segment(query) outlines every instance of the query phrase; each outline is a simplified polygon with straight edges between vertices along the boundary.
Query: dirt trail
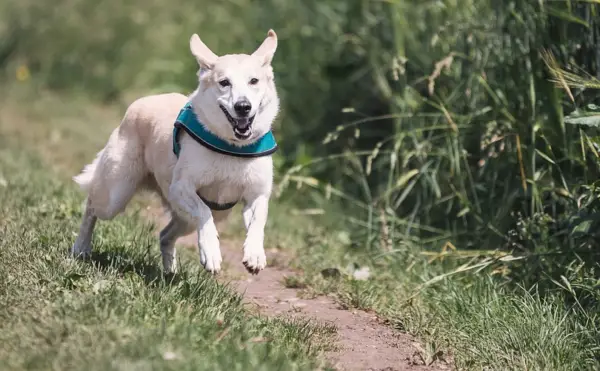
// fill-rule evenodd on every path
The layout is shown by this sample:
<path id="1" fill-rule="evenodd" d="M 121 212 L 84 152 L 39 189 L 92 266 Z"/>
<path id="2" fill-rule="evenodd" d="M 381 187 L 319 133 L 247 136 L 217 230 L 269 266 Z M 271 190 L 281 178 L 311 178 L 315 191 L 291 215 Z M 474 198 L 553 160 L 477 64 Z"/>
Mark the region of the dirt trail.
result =
<path id="1" fill-rule="evenodd" d="M 295 274 L 291 270 L 277 266 L 269 266 L 257 275 L 248 274 L 242 263 L 242 243 L 235 243 L 229 240 L 221 240 L 221 251 L 224 259 L 222 279 L 228 282 L 242 294 L 246 302 L 255 306 L 260 313 L 269 316 L 287 316 L 297 318 L 310 318 L 321 323 L 334 324 L 337 330 L 337 350 L 325 353 L 326 360 L 338 370 L 355 371 L 448 370 L 449 366 L 438 361 L 426 367 L 419 355 L 421 351 L 420 345 L 409 335 L 396 331 L 385 325 L 373 314 L 358 310 L 344 310 L 329 297 L 320 297 L 312 299 L 302 299 L 297 296 L 297 290 L 285 287 L 282 282 L 285 276 Z M 196 232 L 178 240 L 178 245 L 196 247 Z M 161 228 L 169 221 L 156 210 L 152 210 L 151 215 Z M 267 250 L 268 260 L 272 260 L 274 253 Z"/>

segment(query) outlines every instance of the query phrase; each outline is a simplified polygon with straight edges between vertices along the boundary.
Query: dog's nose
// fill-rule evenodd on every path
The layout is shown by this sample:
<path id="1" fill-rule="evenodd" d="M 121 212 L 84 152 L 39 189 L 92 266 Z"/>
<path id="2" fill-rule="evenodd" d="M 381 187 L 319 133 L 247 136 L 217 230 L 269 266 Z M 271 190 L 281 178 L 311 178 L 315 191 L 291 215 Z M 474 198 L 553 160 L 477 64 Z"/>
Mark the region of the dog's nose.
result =
<path id="1" fill-rule="evenodd" d="M 234 109 L 238 116 L 247 116 L 250 112 L 252 107 L 250 103 L 247 99 L 242 99 L 234 104 Z"/>

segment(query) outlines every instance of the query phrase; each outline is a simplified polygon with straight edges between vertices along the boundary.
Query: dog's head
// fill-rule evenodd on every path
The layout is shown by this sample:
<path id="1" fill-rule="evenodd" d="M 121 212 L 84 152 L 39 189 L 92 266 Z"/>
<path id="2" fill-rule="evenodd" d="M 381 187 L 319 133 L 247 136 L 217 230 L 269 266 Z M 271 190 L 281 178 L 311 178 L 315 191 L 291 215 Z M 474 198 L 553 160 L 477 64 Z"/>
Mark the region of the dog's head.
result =
<path id="1" fill-rule="evenodd" d="M 279 102 L 274 83 L 274 77 L 271 62 L 277 47 L 277 36 L 273 30 L 269 30 L 267 37 L 259 47 L 251 55 L 243 54 L 232 54 L 217 56 L 203 43 L 196 33 L 190 38 L 190 49 L 200 65 L 199 75 L 199 85 L 192 102 L 196 111 L 200 111 L 204 117 L 204 123 L 210 131 L 223 139 L 235 144 L 241 145 L 253 142 L 269 131 L 279 109 Z"/>

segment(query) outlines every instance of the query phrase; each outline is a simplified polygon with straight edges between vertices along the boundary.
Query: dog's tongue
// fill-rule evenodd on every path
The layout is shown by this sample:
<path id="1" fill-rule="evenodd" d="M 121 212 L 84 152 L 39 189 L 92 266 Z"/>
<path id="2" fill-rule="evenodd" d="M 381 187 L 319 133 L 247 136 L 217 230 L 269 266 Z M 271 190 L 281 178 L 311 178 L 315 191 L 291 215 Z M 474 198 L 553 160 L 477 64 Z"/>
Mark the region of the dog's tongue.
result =
<path id="1" fill-rule="evenodd" d="M 247 118 L 238 118 L 240 119 L 236 119 L 236 128 L 241 131 L 246 131 L 249 127 L 251 123 L 249 119 Z"/>

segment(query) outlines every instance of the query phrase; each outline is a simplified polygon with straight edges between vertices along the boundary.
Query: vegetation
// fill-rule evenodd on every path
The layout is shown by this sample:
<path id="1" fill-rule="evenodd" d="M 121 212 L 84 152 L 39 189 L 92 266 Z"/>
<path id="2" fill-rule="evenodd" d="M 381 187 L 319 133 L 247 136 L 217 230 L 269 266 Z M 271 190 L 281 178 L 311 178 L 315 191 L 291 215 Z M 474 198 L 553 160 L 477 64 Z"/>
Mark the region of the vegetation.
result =
<path id="1" fill-rule="evenodd" d="M 295 286 L 307 286 L 307 294 L 330 292 L 349 307 L 374 308 L 399 328 L 415 333 L 429 342 L 430 362 L 451 351 L 458 367 L 510 369 L 591 369 L 600 367 L 600 274 L 598 240 L 599 187 L 598 84 L 600 73 L 600 5 L 597 1 L 545 0 L 483 1 L 468 0 L 318 1 L 287 2 L 278 0 L 220 2 L 178 0 L 167 4 L 158 0 L 113 1 L 62 0 L 49 3 L 21 0 L 0 3 L 0 61 L 4 82 L 41 87 L 71 98 L 75 92 L 122 107 L 137 95 L 170 90 L 190 91 L 195 85 L 195 64 L 187 49 L 188 36 L 196 32 L 219 53 L 254 49 L 270 27 L 276 30 L 281 40 L 274 64 L 284 109 L 276 128 L 282 151 L 278 164 L 281 199 L 274 207 L 275 216 L 295 204 L 298 208 L 325 210 L 323 216 L 298 216 L 271 219 L 269 240 L 295 250 L 306 275 L 288 280 Z M 101 145 L 91 122 L 65 132 L 89 138 L 84 147 Z M 367 281 L 352 280 L 352 270 L 367 265 L 372 275 Z M 323 278 L 319 271 L 334 266 L 344 273 L 340 279 Z M 72 105 L 66 105 L 61 117 L 74 117 Z"/>

